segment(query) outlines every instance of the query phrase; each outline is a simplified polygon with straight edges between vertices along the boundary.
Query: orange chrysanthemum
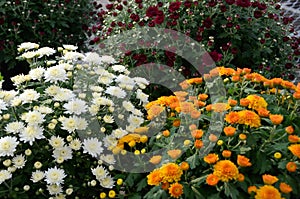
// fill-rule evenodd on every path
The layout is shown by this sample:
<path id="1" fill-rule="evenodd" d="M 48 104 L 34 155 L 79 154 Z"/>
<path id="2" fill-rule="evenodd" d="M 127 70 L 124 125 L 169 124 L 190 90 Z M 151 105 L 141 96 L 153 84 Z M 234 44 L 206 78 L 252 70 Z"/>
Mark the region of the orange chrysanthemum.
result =
<path id="1" fill-rule="evenodd" d="M 228 126 L 224 128 L 224 132 L 226 136 L 233 136 L 235 134 L 236 128 L 235 128 L 231 126 Z"/>
<path id="2" fill-rule="evenodd" d="M 296 99 L 300 99 L 300 92 L 299 91 L 294 93 L 293 92 L 293 97 Z"/>
<path id="3" fill-rule="evenodd" d="M 214 103 L 216 104 L 212 104 L 212 110 L 215 112 L 223 112 L 229 110 L 231 108 L 229 104 L 225 103 Z"/>
<path id="4" fill-rule="evenodd" d="M 196 141 L 195 139 L 194 145 L 196 149 L 199 149 L 203 147 L 203 141 L 198 139 Z"/>
<path id="5" fill-rule="evenodd" d="M 237 160 L 237 164 L 242 167 L 248 167 L 252 165 L 249 159 L 249 158 L 246 157 L 242 155 L 238 155 Z"/>
<path id="6" fill-rule="evenodd" d="M 196 119 L 200 117 L 201 116 L 201 112 L 194 108 L 194 109 L 190 111 L 191 118 Z"/>
<path id="7" fill-rule="evenodd" d="M 289 142 L 292 143 L 296 143 L 300 141 L 300 137 L 296 135 L 289 135 L 288 138 Z"/>
<path id="8" fill-rule="evenodd" d="M 266 108 L 268 104 L 267 103 L 264 98 L 257 95 L 250 95 L 246 97 L 247 100 L 248 98 L 249 102 L 248 108 L 255 110 L 257 110 L 261 108 Z"/>
<path id="9" fill-rule="evenodd" d="M 169 182 L 165 182 L 161 184 L 161 188 L 164 190 L 168 190 L 168 189 L 170 186 Z"/>
<path id="10" fill-rule="evenodd" d="M 248 189 L 248 193 L 251 194 L 252 192 L 256 193 L 257 189 L 257 187 L 255 186 L 249 186 Z"/>
<path id="11" fill-rule="evenodd" d="M 268 174 L 264 174 L 262 177 L 264 183 L 268 185 L 271 185 L 277 182 L 278 180 L 279 179 L 275 176 L 270 175 Z"/>
<path id="12" fill-rule="evenodd" d="M 160 155 L 155 155 L 154 157 L 153 155 L 149 161 L 151 163 L 157 165 L 155 164 L 159 164 L 162 159 L 162 156 Z"/>
<path id="13" fill-rule="evenodd" d="M 173 120 L 173 126 L 175 127 L 179 127 L 181 122 L 180 123 L 180 119 L 177 119 Z"/>
<path id="14" fill-rule="evenodd" d="M 226 158 L 232 157 L 231 156 L 232 152 L 229 150 L 223 150 L 222 152 L 222 156 Z"/>
<path id="15" fill-rule="evenodd" d="M 212 104 L 207 104 L 209 105 L 206 105 L 205 109 L 207 110 L 205 111 L 212 111 Z"/>
<path id="16" fill-rule="evenodd" d="M 246 107 L 250 104 L 250 100 L 246 99 L 247 98 L 243 98 L 241 99 L 240 100 L 240 105 L 244 107 Z"/>
<path id="17" fill-rule="evenodd" d="M 289 134 L 293 134 L 294 130 L 293 126 L 289 126 L 285 128 L 285 131 Z"/>
<path id="18" fill-rule="evenodd" d="M 286 165 L 286 169 L 290 172 L 295 172 L 297 169 L 297 164 L 294 162 L 288 162 Z"/>
<path id="19" fill-rule="evenodd" d="M 293 144 L 288 147 L 288 148 L 292 153 L 293 155 L 299 158 L 300 158 L 300 144 Z"/>
<path id="20" fill-rule="evenodd" d="M 134 128 L 134 133 L 139 133 L 139 134 L 147 132 L 149 129 L 150 128 L 145 126 L 143 127 L 139 127 L 135 129 Z"/>
<path id="21" fill-rule="evenodd" d="M 237 104 L 237 100 L 231 99 L 229 99 L 228 102 L 229 105 L 232 106 L 236 106 Z"/>
<path id="22" fill-rule="evenodd" d="M 259 108 L 258 110 L 257 108 L 257 112 L 259 116 L 264 117 L 269 117 L 270 111 L 266 110 L 268 109 L 263 108 Z"/>
<path id="23" fill-rule="evenodd" d="M 192 85 L 188 83 L 187 80 L 185 80 L 179 84 L 182 89 L 185 90 L 191 86 Z"/>
<path id="24" fill-rule="evenodd" d="M 162 179 L 161 174 L 159 169 L 156 169 L 150 173 L 147 177 L 148 180 L 147 181 L 148 185 L 157 186 L 159 185 Z"/>
<path id="25" fill-rule="evenodd" d="M 243 182 L 245 180 L 245 176 L 243 174 L 239 173 L 237 180 L 240 182 Z"/>
<path id="26" fill-rule="evenodd" d="M 284 118 L 282 115 L 274 114 L 273 116 L 272 113 L 269 117 L 272 123 L 276 125 L 281 124 Z"/>
<path id="27" fill-rule="evenodd" d="M 159 105 L 154 105 L 150 107 L 147 112 L 148 114 L 147 118 L 150 120 L 151 120 L 155 117 L 156 117 L 165 110 L 165 108 Z"/>
<path id="28" fill-rule="evenodd" d="M 210 153 L 212 154 L 209 154 L 204 157 L 204 161 L 209 164 L 215 164 L 219 159 L 218 155 L 214 153 Z"/>
<path id="29" fill-rule="evenodd" d="M 283 182 L 281 182 L 279 186 L 279 188 L 282 193 L 286 193 L 287 194 L 291 192 L 292 192 L 292 187 L 289 185 Z"/>
<path id="30" fill-rule="evenodd" d="M 261 187 L 256 191 L 255 199 L 281 199 L 281 195 L 279 191 L 274 187 L 270 185 L 265 185 Z"/>
<path id="31" fill-rule="evenodd" d="M 181 102 L 180 105 L 180 111 L 183 113 L 190 113 L 194 108 L 194 107 L 193 103 L 189 102 Z"/>
<path id="32" fill-rule="evenodd" d="M 189 163 L 187 162 L 183 162 L 180 164 L 180 168 L 184 171 L 188 170 L 189 168 Z"/>
<path id="33" fill-rule="evenodd" d="M 176 182 L 177 183 L 173 183 L 169 188 L 169 193 L 172 197 L 177 198 L 179 198 L 183 193 L 183 186 L 180 184 Z"/>
<path id="34" fill-rule="evenodd" d="M 261 120 L 259 116 L 255 112 L 247 110 L 243 110 L 238 112 L 240 120 L 239 121 L 240 125 L 241 124 L 247 125 L 251 127 L 255 127 L 256 128 L 261 126 Z"/>
<path id="35" fill-rule="evenodd" d="M 162 178 L 162 182 L 175 182 L 179 181 L 183 172 L 179 165 L 178 165 L 174 163 L 168 163 L 164 165 L 160 168 L 160 173 Z"/>
<path id="36" fill-rule="evenodd" d="M 206 179 L 206 183 L 211 186 L 216 186 L 218 184 L 219 180 L 219 179 L 216 175 L 212 174 L 209 174 Z"/>
<path id="37" fill-rule="evenodd" d="M 204 132 L 200 129 L 196 129 L 192 131 L 191 134 L 193 138 L 198 139 L 199 139 L 203 136 Z"/>
<path id="38" fill-rule="evenodd" d="M 208 95 L 206 94 L 199 94 L 198 97 L 199 100 L 204 101 L 208 98 Z"/>
<path id="39" fill-rule="evenodd" d="M 220 180 L 224 182 L 228 182 L 230 180 L 236 180 L 238 177 L 239 172 L 238 169 L 234 163 L 229 160 L 220 160 L 222 161 L 218 161 L 214 166 L 214 170 L 213 174 L 217 176 Z"/>
<path id="40" fill-rule="evenodd" d="M 200 77 L 194 77 L 196 78 L 191 78 L 186 81 L 190 84 L 199 84 L 203 83 L 203 79 Z"/>
<path id="41" fill-rule="evenodd" d="M 168 150 L 167 153 L 172 159 L 177 159 L 181 154 L 181 150 L 179 149 L 174 149 L 172 150 Z"/>
<path id="42" fill-rule="evenodd" d="M 237 82 L 240 81 L 240 76 L 239 75 L 235 75 L 231 77 L 231 79 L 233 82 Z"/>
<path id="43" fill-rule="evenodd" d="M 238 123 L 239 119 L 240 119 L 240 117 L 238 113 L 239 112 L 231 112 L 227 114 L 225 118 L 225 121 L 231 124 L 233 124 Z"/>

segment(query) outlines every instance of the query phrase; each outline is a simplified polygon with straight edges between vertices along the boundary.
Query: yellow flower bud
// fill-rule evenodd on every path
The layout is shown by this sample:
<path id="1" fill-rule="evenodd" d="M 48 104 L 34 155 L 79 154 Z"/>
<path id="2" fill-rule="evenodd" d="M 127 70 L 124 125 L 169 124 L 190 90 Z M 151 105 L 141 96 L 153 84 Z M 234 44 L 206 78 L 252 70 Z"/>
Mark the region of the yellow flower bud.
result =
<path id="1" fill-rule="evenodd" d="M 279 159 L 283 156 L 282 155 L 280 152 L 276 152 L 275 154 L 274 152 L 274 158 Z"/>
<path id="2" fill-rule="evenodd" d="M 114 190 L 110 190 L 108 196 L 109 194 L 109 198 L 115 198 L 116 194 Z"/>
<path id="3" fill-rule="evenodd" d="M 217 143 L 218 146 L 224 145 L 222 144 L 224 143 L 223 140 L 218 140 Z"/>
<path id="4" fill-rule="evenodd" d="M 100 192 L 100 198 L 102 199 L 106 198 L 106 193 L 102 192 L 101 194 Z"/>
<path id="5" fill-rule="evenodd" d="M 122 185 L 123 183 L 123 179 L 119 178 L 117 181 L 117 185 Z"/>

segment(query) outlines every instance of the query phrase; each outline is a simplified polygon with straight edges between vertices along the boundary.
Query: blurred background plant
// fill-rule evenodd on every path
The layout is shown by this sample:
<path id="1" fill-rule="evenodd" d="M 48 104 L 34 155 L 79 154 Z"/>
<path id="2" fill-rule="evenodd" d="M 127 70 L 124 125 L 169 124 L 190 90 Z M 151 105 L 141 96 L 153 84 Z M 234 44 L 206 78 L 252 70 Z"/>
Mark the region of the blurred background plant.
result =
<path id="1" fill-rule="evenodd" d="M 294 70 L 299 67 L 295 59 L 300 55 L 299 46 L 299 38 L 297 39 L 294 34 L 294 29 L 291 24 L 293 17 L 284 16 L 280 6 L 279 1 L 249 1 L 231 0 L 217 1 L 213 0 L 205 1 L 152 1 L 134 0 L 120 1 L 110 1 L 110 3 L 105 5 L 105 9 L 96 4 L 94 12 L 94 24 L 87 30 L 90 37 L 89 45 L 93 45 L 97 49 L 97 44 L 111 36 L 130 29 L 144 26 L 169 28 L 175 30 L 180 31 L 201 43 L 215 61 L 217 65 L 222 65 L 233 68 L 240 67 L 247 67 L 259 71 L 267 77 L 285 77 L 291 80 L 295 79 Z M 195 75 L 191 66 L 184 60 L 172 53 L 156 51 L 147 49 L 133 52 L 127 52 L 124 57 L 123 61 L 134 67 L 155 60 L 175 68 L 176 69 L 181 69 L 185 75 L 190 76 Z"/>
<path id="2" fill-rule="evenodd" d="M 23 42 L 33 42 L 51 47 L 58 46 L 62 44 L 73 44 L 78 46 L 81 51 L 86 47 L 83 45 L 86 38 L 84 31 L 87 30 L 91 17 L 88 15 L 92 7 L 90 0 L 44 0 L 40 1 L 14 0 L 9 1 L 3 0 L 0 3 L 0 69 L 6 81 L 5 81 L 3 87 L 9 89 L 11 86 L 10 77 L 23 72 L 28 72 L 29 68 L 27 62 L 16 62 L 15 58 L 17 54 L 17 45 Z"/>

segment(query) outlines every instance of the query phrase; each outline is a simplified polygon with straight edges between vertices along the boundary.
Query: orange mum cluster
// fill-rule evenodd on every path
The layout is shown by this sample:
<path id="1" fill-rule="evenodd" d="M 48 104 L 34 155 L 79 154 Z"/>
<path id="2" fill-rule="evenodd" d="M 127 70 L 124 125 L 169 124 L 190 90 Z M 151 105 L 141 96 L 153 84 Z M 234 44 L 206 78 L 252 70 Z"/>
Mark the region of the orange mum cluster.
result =
<path id="1" fill-rule="evenodd" d="M 148 185 L 152 185 L 155 186 L 161 185 L 163 189 L 168 190 L 169 190 L 169 193 L 172 197 L 176 198 L 180 197 L 183 193 L 183 187 L 179 182 L 183 173 L 183 168 L 187 168 L 186 164 L 182 166 L 182 167 L 174 163 L 168 163 L 166 164 L 165 164 L 161 167 L 151 172 L 147 177 L 147 181 Z M 172 183 L 171 185 L 169 184 Z"/>
<path id="2" fill-rule="evenodd" d="M 279 179 L 275 176 L 267 174 L 265 174 L 261 176 L 265 185 L 262 186 L 258 188 L 255 186 L 249 186 L 248 189 L 248 193 L 250 194 L 254 193 L 255 195 L 255 199 L 271 199 L 269 198 L 276 199 L 282 199 L 281 194 L 282 193 L 287 194 L 291 192 L 292 192 L 292 187 L 286 183 L 285 182 L 281 182 L 279 185 L 279 190 L 273 185 L 277 182 L 278 182 Z"/>
<path id="3" fill-rule="evenodd" d="M 247 125 L 251 127 L 256 127 L 256 128 L 261 126 L 261 121 L 260 116 L 255 113 L 255 112 L 248 110 L 244 110 L 240 111 L 233 111 L 227 114 L 224 120 L 230 124 L 242 124 Z"/>

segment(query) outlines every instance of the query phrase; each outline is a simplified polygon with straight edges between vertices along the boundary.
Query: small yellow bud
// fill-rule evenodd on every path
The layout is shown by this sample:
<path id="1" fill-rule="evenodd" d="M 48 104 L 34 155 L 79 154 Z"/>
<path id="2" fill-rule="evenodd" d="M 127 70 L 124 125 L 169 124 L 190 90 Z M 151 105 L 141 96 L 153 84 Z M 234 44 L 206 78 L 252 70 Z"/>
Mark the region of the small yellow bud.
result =
<path id="1" fill-rule="evenodd" d="M 275 154 L 274 152 L 274 156 L 276 159 L 280 159 L 282 156 L 282 154 L 280 152 L 276 152 Z"/>
<path id="2" fill-rule="evenodd" d="M 117 181 L 117 185 L 122 185 L 123 183 L 123 179 L 119 178 Z"/>

